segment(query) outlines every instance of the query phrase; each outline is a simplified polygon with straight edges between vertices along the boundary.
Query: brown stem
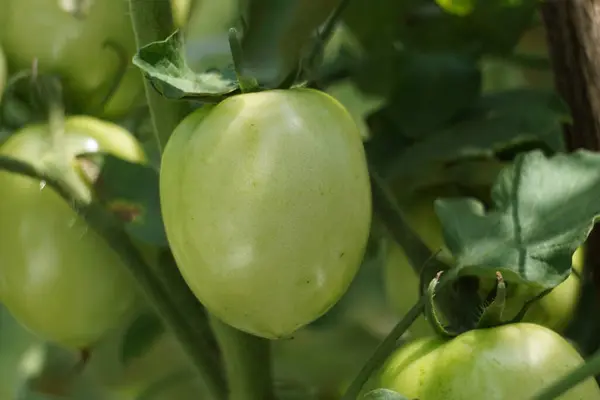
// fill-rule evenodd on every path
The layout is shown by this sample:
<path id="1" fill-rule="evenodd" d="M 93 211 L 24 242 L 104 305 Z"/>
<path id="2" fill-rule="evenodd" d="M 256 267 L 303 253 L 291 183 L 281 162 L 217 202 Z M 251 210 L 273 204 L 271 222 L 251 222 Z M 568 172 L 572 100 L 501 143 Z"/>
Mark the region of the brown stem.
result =
<path id="1" fill-rule="evenodd" d="M 556 89 L 570 107 L 573 119 L 572 124 L 563 126 L 567 145 L 570 151 L 582 148 L 600 152 L 600 47 L 600 0 L 545 0 L 540 7 L 546 30 L 550 56 L 554 71 Z M 588 239 L 586 249 L 586 274 L 595 281 L 596 292 L 600 295 L 600 232 L 597 226 Z M 596 298 L 600 304 L 600 297 Z"/>

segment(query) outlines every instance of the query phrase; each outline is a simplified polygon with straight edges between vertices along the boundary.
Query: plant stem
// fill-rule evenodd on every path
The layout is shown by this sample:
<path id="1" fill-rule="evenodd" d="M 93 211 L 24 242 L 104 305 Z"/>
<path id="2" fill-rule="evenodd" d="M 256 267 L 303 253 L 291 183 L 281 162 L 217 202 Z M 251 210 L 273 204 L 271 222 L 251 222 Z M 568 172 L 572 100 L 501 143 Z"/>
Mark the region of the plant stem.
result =
<path id="1" fill-rule="evenodd" d="M 412 324 L 422 313 L 425 305 L 426 297 L 422 296 L 403 318 L 392 330 L 388 335 L 379 345 L 371 357 L 364 365 L 345 393 L 341 400 L 357 400 L 364 385 L 369 379 L 374 371 L 380 366 L 395 348 L 398 340 L 409 328 Z"/>
<path id="2" fill-rule="evenodd" d="M 564 377 L 558 380 L 535 396 L 532 400 L 552 400 L 557 398 L 561 395 L 585 380 L 600 374 L 600 351 L 597 351 L 585 364 L 575 369 Z"/>
<path id="3" fill-rule="evenodd" d="M 373 167 L 370 167 L 371 186 L 373 207 L 374 211 L 397 244 L 401 246 L 406 254 L 415 272 L 420 275 L 422 267 L 427 263 L 441 263 L 434 257 L 432 257 L 432 252 L 418 235 L 408 226 L 402 212 L 398 206 L 384 179 L 375 171 Z M 441 265 L 437 270 L 445 269 Z"/>
<path id="4" fill-rule="evenodd" d="M 155 0 L 151 1 L 141 0 L 129 0 L 130 10 L 136 41 L 136 46 L 140 48 L 152 42 L 163 40 L 175 31 L 170 0 Z M 168 100 L 155 91 L 148 80 L 144 79 L 145 90 L 158 147 L 161 153 L 174 129 L 179 123 L 190 111 L 188 104 L 183 101 Z"/>
<path id="5" fill-rule="evenodd" d="M 274 400 L 270 363 L 270 344 L 268 340 L 244 333 L 230 326 L 211 315 L 209 319 L 212 327 L 216 334 L 224 358 L 229 384 L 229 400 Z"/>
<path id="6" fill-rule="evenodd" d="M 201 314 L 190 319 L 189 308 L 184 308 L 182 313 L 182 304 L 173 301 L 170 295 L 172 287 L 168 287 L 169 291 L 165 290 L 164 284 L 153 272 L 120 224 L 111 213 L 95 202 L 90 203 L 81 199 L 76 188 L 68 182 L 59 179 L 35 168 L 31 165 L 10 157 L 0 156 L 0 169 L 20 174 L 43 181 L 58 193 L 116 252 L 130 271 L 142 292 L 165 322 L 166 326 L 173 331 L 199 371 L 212 398 L 216 400 L 225 399 L 226 382 L 221 374 L 220 364 L 204 335 L 211 332 L 205 317 Z M 197 321 L 193 327 L 189 325 L 188 320 Z"/>

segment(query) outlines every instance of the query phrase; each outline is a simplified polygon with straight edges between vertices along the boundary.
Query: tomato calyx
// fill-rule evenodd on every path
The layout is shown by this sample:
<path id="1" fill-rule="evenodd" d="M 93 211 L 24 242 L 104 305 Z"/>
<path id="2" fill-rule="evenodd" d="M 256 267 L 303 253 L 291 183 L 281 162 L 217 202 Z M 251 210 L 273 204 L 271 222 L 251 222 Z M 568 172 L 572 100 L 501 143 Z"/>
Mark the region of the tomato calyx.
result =
<path id="1" fill-rule="evenodd" d="M 476 287 L 468 287 L 469 277 L 457 277 L 456 270 L 446 271 L 441 269 L 429 283 L 425 292 L 426 299 L 424 311 L 425 316 L 437 334 L 443 337 L 456 337 L 470 330 L 488 328 L 521 322 L 532 305 L 543 297 L 551 292 L 553 288 L 547 289 L 525 302 L 518 313 L 514 317 L 504 320 L 503 315 L 507 306 L 508 295 L 507 284 L 501 272 L 496 270 L 496 283 L 484 300 L 479 300 Z M 440 289 L 444 298 L 443 303 L 435 300 L 440 293 Z M 445 290 L 449 287 L 454 290 Z M 447 278 L 445 282 L 442 278 Z"/>

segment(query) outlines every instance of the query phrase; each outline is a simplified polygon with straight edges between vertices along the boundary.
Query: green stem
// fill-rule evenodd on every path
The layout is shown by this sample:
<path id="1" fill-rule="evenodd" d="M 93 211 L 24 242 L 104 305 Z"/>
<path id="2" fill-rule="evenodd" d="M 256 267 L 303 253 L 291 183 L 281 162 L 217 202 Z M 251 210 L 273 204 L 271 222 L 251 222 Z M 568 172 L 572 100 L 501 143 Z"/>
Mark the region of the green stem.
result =
<path id="1" fill-rule="evenodd" d="M 373 167 L 370 167 L 371 188 L 372 194 L 373 208 L 375 213 L 396 242 L 403 248 L 415 272 L 420 275 L 422 267 L 428 263 L 433 263 L 440 264 L 442 263 L 432 256 L 432 252 L 418 235 L 408 226 L 401 210 L 398 206 L 393 195 L 388 188 L 384 179 L 377 173 Z M 440 265 L 438 268 L 433 268 L 437 271 L 448 268 L 444 265 Z"/>
<path id="2" fill-rule="evenodd" d="M 535 396 L 532 400 L 549 400 L 556 399 L 570 389 L 589 378 L 596 376 L 600 374 L 600 351 L 598 351 L 583 365 L 572 371 L 564 377 L 558 380 Z"/>
<path id="3" fill-rule="evenodd" d="M 169 0 L 129 0 L 130 10 L 136 41 L 136 46 L 140 48 L 152 42 L 163 40 L 175 31 L 173 20 L 171 5 Z M 179 123 L 190 111 L 188 104 L 183 101 L 168 100 L 160 95 L 151 85 L 146 78 L 144 82 L 146 95 L 158 147 L 161 153 L 174 129 Z"/>
<path id="4" fill-rule="evenodd" d="M 274 400 L 270 363 L 270 341 L 244 333 L 228 325 L 211 315 L 210 319 L 211 325 L 216 334 L 225 362 L 229 384 L 229 400 Z"/>
<path id="5" fill-rule="evenodd" d="M 200 373 L 211 396 L 215 400 L 225 399 L 226 382 L 221 374 L 220 363 L 209 343 L 206 336 L 211 334 L 205 314 L 191 314 L 189 304 L 182 304 L 182 301 L 173 301 L 172 293 L 178 293 L 178 299 L 182 298 L 179 290 L 189 291 L 182 278 L 178 277 L 182 283 L 165 289 L 165 285 L 146 262 L 119 222 L 99 204 L 81 199 L 77 190 L 66 182 L 19 160 L 10 157 L 0 156 L 0 169 L 20 174 L 43 181 L 57 192 L 118 254 L 138 284 L 142 292 L 164 321 L 166 326 L 171 329 Z M 163 269 L 165 274 L 172 270 L 175 275 L 177 269 Z M 186 298 L 187 303 L 195 299 L 191 294 Z M 195 306 L 198 302 L 194 301 L 191 308 L 198 307 L 203 312 L 201 307 Z"/>
<path id="6" fill-rule="evenodd" d="M 231 27 L 229 31 L 228 39 L 233 60 L 235 71 L 240 89 L 242 93 L 246 93 L 257 90 L 259 87 L 257 80 L 253 78 L 244 76 L 242 69 L 243 57 L 243 51 L 241 42 L 236 28 Z"/>
<path id="7" fill-rule="evenodd" d="M 393 351 L 396 347 L 398 339 L 409 329 L 412 324 L 422 313 L 424 309 L 426 300 L 424 295 L 417 302 L 379 345 L 373 354 L 360 371 L 345 393 L 341 400 L 357 400 L 364 385 L 369 379 L 374 371 L 380 367 L 385 360 Z"/>

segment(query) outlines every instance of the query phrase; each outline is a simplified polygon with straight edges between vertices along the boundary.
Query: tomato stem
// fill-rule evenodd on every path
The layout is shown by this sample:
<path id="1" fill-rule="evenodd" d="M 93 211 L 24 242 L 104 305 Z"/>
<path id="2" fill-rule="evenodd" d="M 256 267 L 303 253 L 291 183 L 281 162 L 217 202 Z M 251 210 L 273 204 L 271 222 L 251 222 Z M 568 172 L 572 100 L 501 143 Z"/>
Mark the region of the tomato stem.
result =
<path id="1" fill-rule="evenodd" d="M 229 400 L 274 400 L 270 362 L 270 341 L 265 339 L 244 333 L 230 326 L 211 315 L 209 319 L 218 341 L 225 361 L 229 386 Z"/>
<path id="2" fill-rule="evenodd" d="M 234 64 L 235 71 L 240 89 L 242 93 L 246 93 L 256 91 L 259 86 L 257 81 L 255 78 L 244 76 L 242 71 L 243 53 L 241 42 L 236 28 L 229 28 L 229 34 L 228 36 L 230 48 Z"/>
<path id="3" fill-rule="evenodd" d="M 421 296 L 417 302 L 379 345 L 371 357 L 364 365 L 345 393 L 341 400 L 354 400 L 358 399 L 363 386 L 367 382 L 374 371 L 380 366 L 396 347 L 398 339 L 408 330 L 413 323 L 423 312 L 426 301 L 426 296 Z"/>
<path id="4" fill-rule="evenodd" d="M 374 212 L 399 246 L 403 248 L 410 262 L 416 273 L 420 276 L 423 266 L 428 264 L 436 271 L 448 269 L 449 268 L 435 257 L 432 257 L 432 253 L 425 243 L 410 227 L 406 222 L 405 218 L 383 178 L 382 178 L 371 165 L 369 169 L 371 181 L 372 199 Z"/>
<path id="5" fill-rule="evenodd" d="M 550 400 L 555 399 L 585 380 L 600 374 L 600 351 L 597 351 L 585 364 L 573 370 L 562 378 L 558 380 L 535 396 L 532 400 Z"/>
<path id="6" fill-rule="evenodd" d="M 149 2 L 144 0 L 129 0 L 130 12 L 136 41 L 137 49 L 153 42 L 163 40 L 175 31 L 170 0 L 157 0 Z M 155 90 L 149 80 L 145 78 L 144 83 L 146 96 L 153 125 L 157 147 L 161 153 L 174 129 L 179 123 L 191 110 L 186 102 L 168 100 Z"/>

